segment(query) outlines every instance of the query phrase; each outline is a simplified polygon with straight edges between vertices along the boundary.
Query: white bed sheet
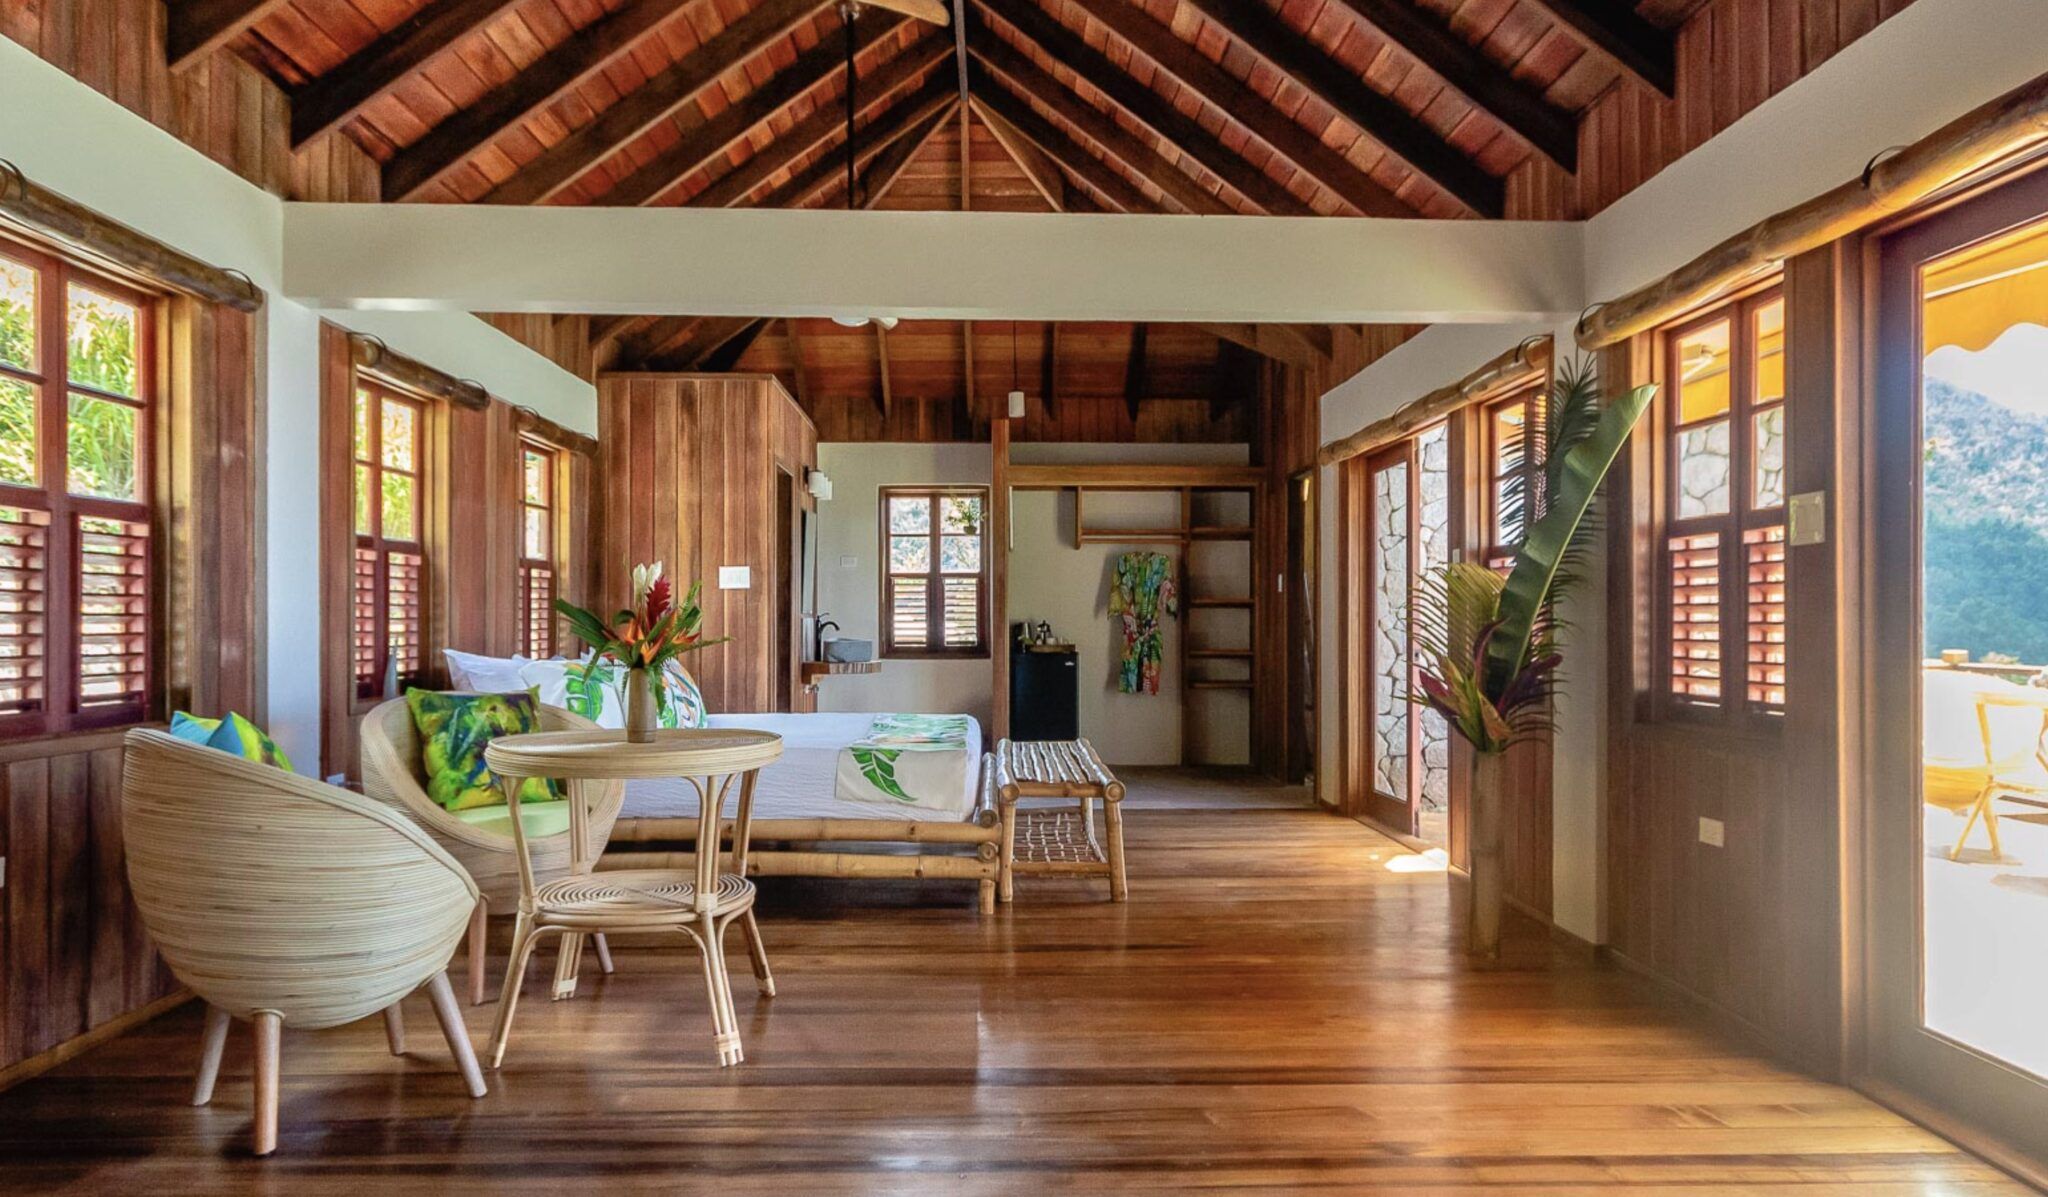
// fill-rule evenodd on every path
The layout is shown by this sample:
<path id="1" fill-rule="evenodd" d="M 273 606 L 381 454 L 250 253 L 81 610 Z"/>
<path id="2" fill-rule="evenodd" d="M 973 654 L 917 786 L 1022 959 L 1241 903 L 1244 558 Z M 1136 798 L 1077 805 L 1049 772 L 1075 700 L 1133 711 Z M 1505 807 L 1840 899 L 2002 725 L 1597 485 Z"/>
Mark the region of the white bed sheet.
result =
<path id="1" fill-rule="evenodd" d="M 859 801 L 838 797 L 836 779 L 841 749 L 866 737 L 877 714 L 861 712 L 714 714 L 708 718 L 712 727 L 763 730 L 783 736 L 783 756 L 760 772 L 756 785 L 754 815 L 757 820 L 815 818 L 876 818 L 903 821 L 963 822 L 974 810 L 981 777 L 982 738 L 978 721 L 968 718 L 966 777 L 958 799 L 942 809 L 892 802 Z M 627 781 L 621 818 L 694 818 L 698 810 L 695 790 L 680 778 Z"/>

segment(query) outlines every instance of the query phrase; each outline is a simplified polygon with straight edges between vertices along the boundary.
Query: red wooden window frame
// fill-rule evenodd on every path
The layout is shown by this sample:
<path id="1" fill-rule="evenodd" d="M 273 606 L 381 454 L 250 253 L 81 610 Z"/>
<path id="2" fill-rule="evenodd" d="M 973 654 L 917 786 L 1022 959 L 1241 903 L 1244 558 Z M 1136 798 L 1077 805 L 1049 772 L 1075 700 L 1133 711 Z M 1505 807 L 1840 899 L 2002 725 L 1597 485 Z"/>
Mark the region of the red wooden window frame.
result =
<path id="1" fill-rule="evenodd" d="M 352 658 L 358 699 L 372 699 L 384 695 L 384 677 L 396 652 L 400 687 L 418 682 L 424 671 L 427 632 L 426 567 L 423 526 L 427 504 L 426 439 L 428 435 L 427 404 L 371 379 L 357 378 L 351 416 L 358 418 L 362 403 L 376 404 L 364 444 L 358 447 L 351 436 L 352 486 L 349 519 L 355 547 L 351 622 Z M 391 536 L 382 524 L 382 482 L 387 473 L 413 478 L 413 525 L 410 536 Z M 410 469 L 383 462 L 383 412 L 391 404 L 411 411 L 414 431 Z M 357 523 L 356 512 L 366 480 L 374 529 L 366 533 Z"/>
<path id="2" fill-rule="evenodd" d="M 1786 467 L 1789 462 L 1789 429 L 1780 434 L 1784 442 L 1776 502 L 1758 502 L 1757 417 L 1784 410 L 1788 398 L 1783 365 L 1789 346 L 1782 288 L 1773 286 L 1704 311 L 1660 332 L 1659 357 L 1666 392 L 1659 404 L 1662 472 L 1659 591 L 1663 649 L 1658 653 L 1662 700 L 1666 712 L 1690 716 L 1742 717 L 1774 726 L 1784 711 L 1786 675 Z M 1729 425 L 1728 511 L 1687 517 L 1679 516 L 1680 440 L 1686 433 L 1726 419 Z M 1726 411 L 1682 424 L 1684 366 L 1679 353 L 1687 337 L 1725 322 L 1728 328 L 1729 403 Z M 1760 396 L 1760 328 L 1765 311 L 1775 308 L 1779 320 L 1779 395 Z"/>
<path id="3" fill-rule="evenodd" d="M 551 658 L 556 650 L 556 620 L 553 608 L 560 573 L 556 552 L 560 451 L 540 442 L 522 439 L 519 443 L 520 511 L 520 652 L 533 659 Z M 537 467 L 541 481 L 540 494 L 536 500 L 527 487 L 528 471 Z M 538 520 L 540 555 L 533 554 L 535 539 L 528 530 Z"/>
<path id="4" fill-rule="evenodd" d="M 881 647 L 885 658 L 985 658 L 990 651 L 989 610 L 989 545 L 988 534 L 989 489 L 985 487 L 883 487 L 878 504 Z M 944 574 L 940 564 L 941 533 L 940 501 L 947 498 L 973 498 L 981 501 L 983 517 L 977 531 L 981 544 L 979 572 L 972 574 Z M 930 569 L 918 573 L 897 573 L 890 568 L 890 511 L 893 499 L 927 498 L 931 504 L 931 518 L 926 536 L 930 538 Z M 945 588 L 947 579 L 973 579 L 975 641 L 970 645 L 943 644 Z M 926 633 L 922 641 L 909 641 L 899 635 L 892 595 L 898 579 L 925 580 Z M 936 634 L 942 642 L 932 643 Z"/>
<path id="5" fill-rule="evenodd" d="M 1489 568 L 1502 571 L 1511 567 L 1515 550 L 1542 507 L 1542 458 L 1547 412 L 1542 387 L 1527 387 L 1480 407 L 1480 433 L 1484 451 L 1482 472 L 1484 489 L 1482 500 L 1485 515 L 1483 537 L 1487 543 L 1482 559 Z M 1499 435 L 1501 414 L 1518 406 L 1522 412 L 1522 457 L 1516 468 L 1503 472 L 1500 467 L 1502 439 Z M 1518 477 L 1521 494 L 1521 535 L 1507 537 L 1503 522 L 1502 490 Z"/>
<path id="6" fill-rule="evenodd" d="M 0 379 L 28 386 L 35 398 L 37 473 L 35 485 L 0 484 L 0 675 L 20 677 L 20 687 L 0 681 L 0 737 L 21 738 L 119 726 L 162 716 L 157 692 L 154 470 L 159 305 L 156 297 L 32 246 L 0 237 L 0 256 L 37 275 L 36 361 L 34 370 L 0 363 Z M 69 487 L 68 424 L 72 396 L 119 404 L 136 412 L 135 496 L 132 501 L 73 493 Z M 69 377 L 69 297 L 74 286 L 135 307 L 135 394 L 122 396 Z M 89 694 L 93 686 L 119 685 L 111 693 Z"/>

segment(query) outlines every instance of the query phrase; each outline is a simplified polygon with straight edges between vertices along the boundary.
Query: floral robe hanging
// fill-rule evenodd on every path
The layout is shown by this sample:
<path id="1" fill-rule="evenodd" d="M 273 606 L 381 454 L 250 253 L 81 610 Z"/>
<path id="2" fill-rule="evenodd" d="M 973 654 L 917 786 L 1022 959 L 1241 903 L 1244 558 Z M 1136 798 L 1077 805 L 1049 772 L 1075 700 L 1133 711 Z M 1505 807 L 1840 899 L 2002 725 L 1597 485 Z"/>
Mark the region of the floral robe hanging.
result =
<path id="1" fill-rule="evenodd" d="M 1122 652 L 1119 663 L 1118 692 L 1157 694 L 1163 654 L 1162 615 L 1178 615 L 1178 600 L 1173 559 L 1157 552 L 1130 552 L 1118 557 L 1109 603 L 1110 614 L 1118 620 L 1122 636 Z"/>

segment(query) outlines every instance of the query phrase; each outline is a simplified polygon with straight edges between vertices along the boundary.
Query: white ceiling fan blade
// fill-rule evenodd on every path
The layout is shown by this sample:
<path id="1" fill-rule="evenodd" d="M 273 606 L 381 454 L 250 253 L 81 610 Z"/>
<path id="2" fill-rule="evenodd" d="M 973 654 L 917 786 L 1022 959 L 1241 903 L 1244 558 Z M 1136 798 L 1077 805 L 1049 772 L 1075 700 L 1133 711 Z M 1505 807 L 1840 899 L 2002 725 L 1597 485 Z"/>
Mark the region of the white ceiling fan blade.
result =
<path id="1" fill-rule="evenodd" d="M 940 0 L 861 0 L 864 4 L 877 8 L 885 9 L 941 26 L 950 25 L 951 15 L 948 6 Z"/>

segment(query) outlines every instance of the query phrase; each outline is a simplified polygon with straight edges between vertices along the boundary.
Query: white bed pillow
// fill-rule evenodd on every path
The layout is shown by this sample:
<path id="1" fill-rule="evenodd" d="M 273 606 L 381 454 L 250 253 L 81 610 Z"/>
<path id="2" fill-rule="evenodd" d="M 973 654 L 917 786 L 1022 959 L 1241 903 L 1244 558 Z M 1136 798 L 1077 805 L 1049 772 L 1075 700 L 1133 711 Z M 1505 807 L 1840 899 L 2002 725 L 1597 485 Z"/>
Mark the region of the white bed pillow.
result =
<path id="1" fill-rule="evenodd" d="M 624 667 L 608 664 L 599 668 L 591 690 L 586 691 L 581 662 L 558 659 L 545 661 L 529 661 L 520 669 L 518 688 L 535 688 L 542 704 L 560 707 L 592 719 L 600 728 L 619 729 L 625 726 Z M 665 698 L 658 721 L 665 727 L 702 728 L 708 726 L 706 708 L 699 688 L 681 663 L 672 660 L 664 667 Z"/>
<path id="2" fill-rule="evenodd" d="M 443 654 L 447 664 L 451 685 L 455 690 L 482 693 L 509 693 L 526 689 L 528 684 L 521 679 L 521 670 L 532 662 L 523 656 L 501 658 L 444 649 Z"/>

